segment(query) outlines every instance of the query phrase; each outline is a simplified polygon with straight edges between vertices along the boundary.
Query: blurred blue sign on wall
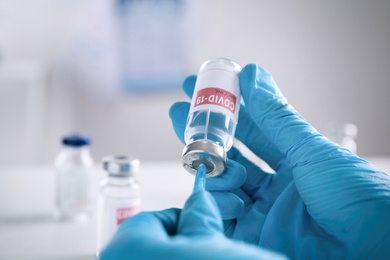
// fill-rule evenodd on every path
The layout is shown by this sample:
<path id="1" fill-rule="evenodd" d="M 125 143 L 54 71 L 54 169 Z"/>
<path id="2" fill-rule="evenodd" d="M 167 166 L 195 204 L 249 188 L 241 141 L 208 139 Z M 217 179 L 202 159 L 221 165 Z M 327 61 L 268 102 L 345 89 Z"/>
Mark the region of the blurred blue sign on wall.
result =
<path id="1" fill-rule="evenodd" d="M 110 97 L 136 92 L 147 93 L 170 89 L 179 89 L 186 72 L 186 43 L 187 39 L 185 35 L 191 31 L 185 22 L 186 16 L 186 0 L 94 0 L 87 4 L 77 28 L 60 62 L 60 73 L 74 86 L 80 86 L 91 96 L 96 96 L 106 99 Z"/>
<path id="2" fill-rule="evenodd" d="M 184 38 L 184 31 L 181 26 L 184 13 L 184 0 L 121 0 L 118 5 L 118 11 L 120 39 L 119 41 L 121 53 L 120 62 L 124 77 L 124 86 L 126 90 L 145 91 L 159 89 L 168 89 L 180 86 L 184 73 L 183 68 L 185 67 Z"/>

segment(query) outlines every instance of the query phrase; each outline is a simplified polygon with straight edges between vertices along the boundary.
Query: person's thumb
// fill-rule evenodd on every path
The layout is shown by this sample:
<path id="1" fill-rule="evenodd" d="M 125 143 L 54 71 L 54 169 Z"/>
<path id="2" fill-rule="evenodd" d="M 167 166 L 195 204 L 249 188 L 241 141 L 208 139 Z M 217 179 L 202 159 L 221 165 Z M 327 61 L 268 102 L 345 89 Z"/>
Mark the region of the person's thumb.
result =
<path id="1" fill-rule="evenodd" d="M 243 68 L 240 74 L 240 87 L 247 111 L 258 127 L 269 141 L 274 144 L 281 153 L 286 155 L 287 162 L 291 165 L 302 164 L 307 163 L 307 153 L 311 155 L 309 160 L 313 160 L 313 156 L 323 157 L 322 153 L 324 145 L 328 145 L 330 143 L 310 125 L 306 121 L 287 101 L 277 86 L 271 74 L 259 66 L 254 64 L 249 64 Z"/>
<path id="2" fill-rule="evenodd" d="M 177 234 L 180 234 L 193 237 L 194 236 L 202 236 L 213 235 L 217 233 L 223 234 L 223 224 L 219 210 L 217 205 L 210 193 L 206 191 L 198 191 L 190 196 L 181 212 L 180 218 L 177 231 Z"/>

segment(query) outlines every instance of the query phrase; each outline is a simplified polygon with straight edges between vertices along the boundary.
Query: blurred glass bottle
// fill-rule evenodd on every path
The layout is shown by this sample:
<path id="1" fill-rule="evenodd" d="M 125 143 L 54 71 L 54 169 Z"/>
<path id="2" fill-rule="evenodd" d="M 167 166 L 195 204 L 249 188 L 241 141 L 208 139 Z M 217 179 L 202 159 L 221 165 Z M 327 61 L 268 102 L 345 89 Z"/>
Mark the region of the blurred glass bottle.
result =
<path id="1" fill-rule="evenodd" d="M 86 221 L 91 217 L 93 208 L 93 171 L 94 161 L 90 153 L 90 141 L 87 137 L 77 134 L 73 134 L 63 138 L 62 142 L 63 146 L 55 161 L 55 206 L 54 217 L 59 220 L 80 221 Z"/>
<path id="2" fill-rule="evenodd" d="M 325 127 L 325 134 L 329 139 L 330 140 L 345 148 L 350 150 L 351 152 L 356 153 L 357 151 L 357 144 L 355 140 L 357 136 L 358 130 L 357 126 L 354 124 L 350 123 L 332 122 L 333 123 L 328 123 Z"/>
<path id="3" fill-rule="evenodd" d="M 102 161 L 104 170 L 108 173 L 108 177 L 101 182 L 101 188 L 99 197 L 98 210 L 97 252 L 97 256 L 110 240 L 116 231 L 120 223 L 139 212 L 141 203 L 140 196 L 140 187 L 133 174 L 138 171 L 141 162 L 135 158 L 124 156 L 106 156 Z"/>

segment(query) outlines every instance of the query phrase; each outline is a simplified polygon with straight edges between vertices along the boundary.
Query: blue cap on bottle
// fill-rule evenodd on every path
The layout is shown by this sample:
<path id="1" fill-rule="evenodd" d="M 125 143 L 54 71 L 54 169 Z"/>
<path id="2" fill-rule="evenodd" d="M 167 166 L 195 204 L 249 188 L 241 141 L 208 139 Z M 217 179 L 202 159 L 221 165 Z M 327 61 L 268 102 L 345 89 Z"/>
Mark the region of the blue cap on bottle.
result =
<path id="1" fill-rule="evenodd" d="M 66 136 L 62 139 L 62 143 L 67 146 L 78 147 L 90 145 L 90 140 L 88 137 L 77 134 L 73 134 L 73 135 Z"/>

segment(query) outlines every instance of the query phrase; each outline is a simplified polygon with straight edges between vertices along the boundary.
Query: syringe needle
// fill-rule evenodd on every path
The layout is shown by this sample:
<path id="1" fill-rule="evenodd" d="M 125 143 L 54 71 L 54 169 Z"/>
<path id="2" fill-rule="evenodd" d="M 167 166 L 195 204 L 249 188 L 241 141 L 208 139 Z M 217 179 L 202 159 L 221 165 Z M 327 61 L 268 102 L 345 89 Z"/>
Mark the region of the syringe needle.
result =
<path id="1" fill-rule="evenodd" d="M 200 164 L 198 167 L 194 185 L 193 193 L 200 191 L 204 191 L 205 190 L 206 178 L 206 167 L 204 164 Z"/>

